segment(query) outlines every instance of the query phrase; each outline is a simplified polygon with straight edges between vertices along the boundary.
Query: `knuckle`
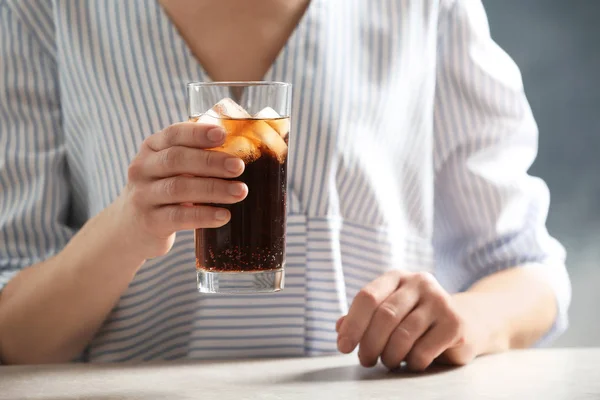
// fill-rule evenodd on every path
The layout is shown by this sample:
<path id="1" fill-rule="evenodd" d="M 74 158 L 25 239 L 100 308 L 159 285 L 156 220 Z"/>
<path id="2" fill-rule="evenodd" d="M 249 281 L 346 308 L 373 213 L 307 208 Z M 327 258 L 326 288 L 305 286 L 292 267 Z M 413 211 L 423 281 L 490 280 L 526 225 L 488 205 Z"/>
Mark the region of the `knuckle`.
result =
<path id="1" fill-rule="evenodd" d="M 435 279 L 431 273 L 423 271 L 419 271 L 421 272 L 416 272 L 414 276 L 417 281 L 421 284 L 423 285 L 427 285 L 431 284 L 436 281 L 435 280 Z"/>
<path id="2" fill-rule="evenodd" d="M 161 152 L 162 162 L 164 166 L 168 169 L 172 169 L 176 167 L 181 161 L 183 154 L 178 148 L 171 147 Z"/>
<path id="3" fill-rule="evenodd" d="M 428 295 L 431 301 L 433 301 L 441 310 L 446 312 L 451 311 L 452 306 L 451 306 L 449 297 L 443 290 L 437 289 L 431 291 Z"/>
<path id="4" fill-rule="evenodd" d="M 205 179 L 204 182 L 204 190 L 207 194 L 212 195 L 216 194 L 217 188 L 217 181 L 214 179 Z"/>
<path id="5" fill-rule="evenodd" d="M 463 332 L 459 332 L 459 333 L 457 336 L 458 339 L 455 344 L 458 346 L 461 346 L 466 344 L 467 342 L 466 337 L 461 333 Z"/>
<path id="6" fill-rule="evenodd" d="M 399 343 L 408 343 L 412 336 L 409 330 L 405 327 L 401 325 L 397 327 L 396 328 L 393 334 Z"/>
<path id="7" fill-rule="evenodd" d="M 167 219 L 169 223 L 173 224 L 177 224 L 181 221 L 182 217 L 182 213 L 180 209 L 177 207 L 172 207 L 168 209 L 167 214 Z"/>
<path id="8" fill-rule="evenodd" d="M 415 278 L 418 283 L 419 287 L 425 292 L 435 292 L 439 288 L 439 284 L 435 278 L 431 273 L 427 272 L 419 272 L 415 274 Z"/>
<path id="9" fill-rule="evenodd" d="M 397 269 L 393 269 L 393 270 L 388 271 L 384 274 L 395 280 L 399 280 L 407 276 L 407 272 L 402 270 Z"/>
<path id="10" fill-rule="evenodd" d="M 156 142 L 160 141 L 163 135 L 163 131 L 159 131 L 159 132 L 153 134 L 143 139 L 140 149 L 140 151 L 148 150 L 153 151 L 156 146 L 155 142 Z"/>
<path id="11" fill-rule="evenodd" d="M 139 188 L 135 186 L 133 186 L 133 190 L 131 192 L 131 202 L 137 210 L 138 209 L 142 208 L 146 205 L 147 201 L 147 197 L 144 192 L 144 191 Z"/>
<path id="12" fill-rule="evenodd" d="M 215 151 L 206 150 L 208 151 L 204 151 L 204 164 L 205 168 L 209 169 L 213 167 L 215 164 L 217 160 L 215 159 L 218 157 L 218 153 Z"/>
<path id="13" fill-rule="evenodd" d="M 176 142 L 177 144 L 178 139 L 181 135 L 182 125 L 180 124 L 173 124 L 162 131 L 163 140 L 164 140 L 166 146 L 173 146 Z"/>
<path id="14" fill-rule="evenodd" d="M 194 143 L 202 143 L 206 142 L 207 138 L 208 127 L 206 125 L 200 124 L 195 124 L 191 129 L 190 134 L 191 138 Z"/>
<path id="15" fill-rule="evenodd" d="M 135 181 L 140 179 L 143 175 L 143 165 L 139 157 L 136 157 L 131 163 L 128 168 L 127 174 L 129 182 L 130 181 Z"/>
<path id="16" fill-rule="evenodd" d="M 446 318 L 446 331 L 454 337 L 455 337 L 459 336 L 462 330 L 463 323 L 459 315 L 455 313 L 449 313 Z"/>
<path id="17" fill-rule="evenodd" d="M 398 321 L 398 311 L 396 307 L 386 302 L 379 306 L 376 312 L 376 318 L 382 320 L 385 324 L 389 324 Z"/>
<path id="18" fill-rule="evenodd" d="M 409 332 L 413 330 L 417 331 L 421 329 L 427 325 L 428 320 L 427 316 L 423 313 L 413 313 L 408 317 L 407 318 L 405 327 Z"/>
<path id="19" fill-rule="evenodd" d="M 364 304 L 368 307 L 373 309 L 378 306 L 378 299 L 375 293 L 367 288 L 364 288 L 360 290 L 356 296 L 356 300 Z"/>
<path id="20" fill-rule="evenodd" d="M 210 213 L 206 207 L 197 207 L 193 209 L 193 214 L 192 219 L 195 221 L 204 221 L 202 222 L 212 221 L 211 213 Z"/>
<path id="21" fill-rule="evenodd" d="M 153 134 L 143 139 L 141 146 L 142 150 L 144 148 L 151 148 L 150 143 L 156 136 L 158 134 L 156 133 Z M 161 132 L 160 134 L 162 134 Z"/>
<path id="22" fill-rule="evenodd" d="M 178 197 L 185 189 L 185 185 L 183 180 L 175 177 L 176 178 L 165 179 L 163 185 L 163 189 L 168 197 Z"/>

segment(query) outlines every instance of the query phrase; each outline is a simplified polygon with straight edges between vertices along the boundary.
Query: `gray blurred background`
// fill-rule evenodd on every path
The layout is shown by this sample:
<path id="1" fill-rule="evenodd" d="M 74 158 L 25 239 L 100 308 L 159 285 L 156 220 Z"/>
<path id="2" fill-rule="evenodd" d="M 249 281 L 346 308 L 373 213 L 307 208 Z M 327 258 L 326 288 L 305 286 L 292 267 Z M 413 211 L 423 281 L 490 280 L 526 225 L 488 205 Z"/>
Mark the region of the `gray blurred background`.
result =
<path id="1" fill-rule="evenodd" d="M 554 346 L 600 346 L 600 101 L 600 0 L 484 0 L 493 37 L 515 60 L 521 69 L 526 90 L 540 129 L 540 153 L 530 173 L 545 178 L 552 195 L 548 225 L 550 232 L 564 244 L 568 252 L 567 263 L 573 285 L 573 298 L 570 315 L 571 328 Z"/>

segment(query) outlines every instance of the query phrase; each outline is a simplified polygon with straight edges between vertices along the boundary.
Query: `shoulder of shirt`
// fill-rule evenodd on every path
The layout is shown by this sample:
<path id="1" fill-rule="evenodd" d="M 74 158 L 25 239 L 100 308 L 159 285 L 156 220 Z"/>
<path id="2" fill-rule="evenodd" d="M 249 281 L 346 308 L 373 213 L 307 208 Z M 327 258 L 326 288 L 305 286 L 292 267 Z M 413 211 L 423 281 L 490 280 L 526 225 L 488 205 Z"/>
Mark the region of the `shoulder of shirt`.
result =
<path id="1" fill-rule="evenodd" d="M 463 3 L 466 1 L 482 1 L 480 0 L 440 0 L 441 5 L 444 7 L 450 7 L 450 8 L 454 6 L 458 3 Z"/>
<path id="2" fill-rule="evenodd" d="M 53 12 L 54 7 L 53 0 L 0 0 L 0 8 L 7 7 L 10 18 L 15 20 L 20 24 L 36 43 L 41 48 L 42 52 L 47 53 L 50 57 L 55 58 L 56 51 L 55 32 L 55 28 Z"/>
<path id="3" fill-rule="evenodd" d="M 441 9 L 446 9 L 451 7 L 458 1 L 456 0 L 439 0 L 439 4 Z"/>
<path id="4" fill-rule="evenodd" d="M 442 13 L 446 13 L 453 9 L 457 4 L 458 3 L 462 1 L 463 0 L 439 0 L 439 9 Z"/>

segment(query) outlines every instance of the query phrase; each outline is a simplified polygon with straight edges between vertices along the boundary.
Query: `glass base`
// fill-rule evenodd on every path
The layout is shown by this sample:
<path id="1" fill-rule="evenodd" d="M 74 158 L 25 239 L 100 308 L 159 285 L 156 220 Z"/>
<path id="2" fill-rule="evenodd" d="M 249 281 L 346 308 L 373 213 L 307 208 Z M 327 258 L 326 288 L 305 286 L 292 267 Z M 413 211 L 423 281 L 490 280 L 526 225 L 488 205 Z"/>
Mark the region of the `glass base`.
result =
<path id="1" fill-rule="evenodd" d="M 210 272 L 201 270 L 197 270 L 197 288 L 200 293 L 226 293 L 230 294 L 259 293 L 278 292 L 284 288 L 284 269 L 252 272 Z"/>

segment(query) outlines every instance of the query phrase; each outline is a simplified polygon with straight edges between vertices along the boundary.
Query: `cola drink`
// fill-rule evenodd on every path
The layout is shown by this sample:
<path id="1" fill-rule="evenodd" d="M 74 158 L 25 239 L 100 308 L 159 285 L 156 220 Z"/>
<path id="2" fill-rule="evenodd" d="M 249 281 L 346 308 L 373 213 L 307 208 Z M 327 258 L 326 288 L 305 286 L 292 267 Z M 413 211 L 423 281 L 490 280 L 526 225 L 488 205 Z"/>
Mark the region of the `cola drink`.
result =
<path id="1" fill-rule="evenodd" d="M 212 272 L 252 272 L 280 270 L 284 268 L 285 258 L 286 202 L 288 147 L 290 121 L 288 117 L 279 116 L 272 108 L 266 108 L 252 116 L 230 99 L 223 99 L 203 115 L 192 119 L 192 121 L 221 125 L 227 133 L 224 145 L 210 150 L 226 152 L 242 159 L 246 165 L 242 175 L 234 180 L 245 182 L 249 190 L 247 197 L 241 202 L 231 205 L 217 205 L 231 211 L 231 219 L 225 226 L 218 228 L 196 229 L 195 236 L 196 267 L 198 271 Z"/>

